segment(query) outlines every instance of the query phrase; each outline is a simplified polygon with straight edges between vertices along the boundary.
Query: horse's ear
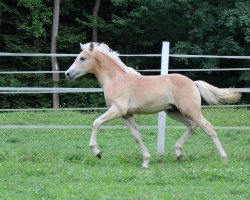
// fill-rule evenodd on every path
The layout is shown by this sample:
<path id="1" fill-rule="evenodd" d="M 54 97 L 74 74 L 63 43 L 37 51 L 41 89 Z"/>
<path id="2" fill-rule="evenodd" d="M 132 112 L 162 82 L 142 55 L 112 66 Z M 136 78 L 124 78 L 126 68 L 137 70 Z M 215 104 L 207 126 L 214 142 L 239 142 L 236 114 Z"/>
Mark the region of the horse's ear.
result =
<path id="1" fill-rule="evenodd" d="M 89 46 L 89 50 L 92 51 L 93 51 L 94 47 L 94 45 L 92 41 Z"/>
<path id="2" fill-rule="evenodd" d="M 80 47 L 82 51 L 85 49 L 83 44 L 81 43 L 80 42 Z"/>

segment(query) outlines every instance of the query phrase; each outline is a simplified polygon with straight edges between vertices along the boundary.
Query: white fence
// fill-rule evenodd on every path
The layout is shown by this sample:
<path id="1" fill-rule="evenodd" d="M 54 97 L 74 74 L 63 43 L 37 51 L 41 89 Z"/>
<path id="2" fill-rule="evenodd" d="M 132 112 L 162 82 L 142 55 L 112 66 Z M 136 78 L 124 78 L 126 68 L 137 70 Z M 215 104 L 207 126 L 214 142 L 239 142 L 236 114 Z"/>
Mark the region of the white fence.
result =
<path id="1" fill-rule="evenodd" d="M 228 59 L 245 59 L 250 60 L 250 56 L 228 56 L 206 55 L 193 55 L 173 54 L 169 54 L 169 42 L 163 42 L 162 47 L 162 54 L 133 54 L 121 55 L 119 56 L 132 57 L 161 57 L 161 69 L 157 70 L 147 69 L 149 70 L 137 70 L 143 72 L 159 72 L 162 74 L 168 74 L 168 72 L 183 72 L 187 71 L 191 72 L 198 71 L 249 71 L 250 68 L 241 68 L 207 69 L 169 69 L 169 57 L 180 58 L 205 58 Z M 100 88 L 47 88 L 13 87 L 0 87 L 0 94 L 16 94 L 39 93 L 71 93 L 86 92 L 84 93 L 93 92 L 100 92 L 104 91 Z M 157 146 L 157 150 L 159 154 L 164 154 L 164 147 L 166 123 L 166 116 L 164 112 L 160 112 L 158 116 L 158 127 L 152 126 L 146 126 L 140 128 L 158 128 Z M 23 56 L 46 57 L 76 57 L 78 54 L 52 54 L 30 53 L 0 53 L 0 56 L 11 56 L 15 57 L 18 56 L 25 57 Z M 0 75 L 13 74 L 27 74 L 64 73 L 64 71 L 55 71 L 57 72 L 49 71 L 1 71 Z M 40 126 L 32 125 L 24 126 L 2 125 L 0 128 L 45 128 Z M 51 109 L 0 109 L 0 111 L 12 111 L 31 110 L 29 111 L 38 110 L 53 110 Z M 69 108 L 66 110 L 102 110 L 106 108 Z M 241 92 L 246 93 L 250 93 L 250 88 L 236 88 Z M 76 128 L 90 128 L 90 126 L 73 126 Z M 234 107 L 246 106 L 250 106 L 250 105 L 230 105 Z M 59 126 L 46 126 L 46 128 L 55 128 L 59 128 Z M 250 127 L 243 127 L 240 129 L 250 130 Z M 237 127 L 231 127 L 231 129 L 237 129 Z M 120 127 L 115 126 L 115 128 L 124 128 L 119 126 Z M 222 129 L 226 127 L 224 127 L 216 127 Z M 177 128 L 184 128 L 182 127 L 174 127 Z M 108 128 L 113 128 L 111 127 L 105 127 Z"/>

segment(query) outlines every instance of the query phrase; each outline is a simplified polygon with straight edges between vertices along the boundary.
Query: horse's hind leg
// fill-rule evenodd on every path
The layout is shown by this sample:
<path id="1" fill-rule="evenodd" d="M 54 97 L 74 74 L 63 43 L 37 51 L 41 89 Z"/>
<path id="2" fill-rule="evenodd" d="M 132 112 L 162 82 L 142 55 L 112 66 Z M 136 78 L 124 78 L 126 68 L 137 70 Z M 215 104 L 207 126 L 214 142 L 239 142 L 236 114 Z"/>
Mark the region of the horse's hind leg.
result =
<path id="1" fill-rule="evenodd" d="M 150 155 L 141 138 L 139 131 L 138 131 L 136 122 L 135 122 L 133 117 L 131 116 L 125 116 L 127 117 L 123 117 L 124 121 L 128 127 L 131 133 L 135 140 L 139 145 L 143 155 L 143 162 L 142 167 L 144 168 L 148 168 L 148 165 L 150 161 Z"/>
<path id="2" fill-rule="evenodd" d="M 193 119 L 201 129 L 203 129 L 206 133 L 212 140 L 214 144 L 217 149 L 219 154 L 223 160 L 225 160 L 227 159 L 227 155 L 224 150 L 222 146 L 220 141 L 219 140 L 215 130 L 213 126 L 206 120 L 202 114 L 199 114 L 201 115 L 197 118 L 195 118 Z"/>
<path id="3" fill-rule="evenodd" d="M 171 118 L 179 122 L 184 124 L 187 128 L 183 134 L 176 143 L 175 146 L 175 150 L 176 156 L 178 160 L 181 160 L 183 155 L 182 150 L 182 148 L 184 144 L 188 138 L 197 127 L 197 126 L 194 122 L 183 116 L 180 112 L 176 110 L 177 111 L 166 111 L 166 114 Z"/>

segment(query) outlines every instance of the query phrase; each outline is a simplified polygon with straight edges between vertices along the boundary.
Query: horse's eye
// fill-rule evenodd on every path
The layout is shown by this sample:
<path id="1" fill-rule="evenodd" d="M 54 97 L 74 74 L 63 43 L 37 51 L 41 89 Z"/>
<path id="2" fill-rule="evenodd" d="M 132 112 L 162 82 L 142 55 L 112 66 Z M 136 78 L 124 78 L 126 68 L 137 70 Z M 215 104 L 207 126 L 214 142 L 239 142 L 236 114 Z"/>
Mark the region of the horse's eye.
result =
<path id="1" fill-rule="evenodd" d="M 80 57 L 80 60 L 83 61 L 86 59 L 84 57 Z"/>

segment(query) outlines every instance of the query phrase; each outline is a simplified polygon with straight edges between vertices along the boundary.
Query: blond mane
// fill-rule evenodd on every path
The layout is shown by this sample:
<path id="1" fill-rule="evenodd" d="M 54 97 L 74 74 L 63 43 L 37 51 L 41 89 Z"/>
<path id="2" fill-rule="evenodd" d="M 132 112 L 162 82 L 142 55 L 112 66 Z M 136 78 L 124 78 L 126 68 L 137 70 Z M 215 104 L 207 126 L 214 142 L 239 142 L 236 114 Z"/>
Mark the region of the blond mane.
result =
<path id="1" fill-rule="evenodd" d="M 134 69 L 125 65 L 120 59 L 119 57 L 119 53 L 115 51 L 112 50 L 109 46 L 104 43 L 93 43 L 94 47 L 94 49 L 102 53 L 112 59 L 125 73 L 131 74 L 142 75 Z M 90 43 L 86 43 L 86 44 L 81 45 L 81 49 L 84 50 L 88 50 L 90 45 Z"/>

